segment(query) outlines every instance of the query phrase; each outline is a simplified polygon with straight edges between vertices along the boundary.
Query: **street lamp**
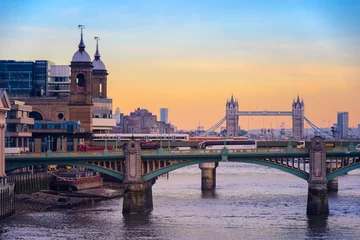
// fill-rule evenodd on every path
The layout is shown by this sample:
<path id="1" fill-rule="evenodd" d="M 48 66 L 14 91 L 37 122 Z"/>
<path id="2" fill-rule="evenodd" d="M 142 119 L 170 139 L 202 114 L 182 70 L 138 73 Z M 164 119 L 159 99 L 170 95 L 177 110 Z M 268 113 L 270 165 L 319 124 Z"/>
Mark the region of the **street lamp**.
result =
<path id="1" fill-rule="evenodd" d="M 51 152 L 51 147 L 50 143 L 54 141 L 53 137 L 51 137 L 51 139 L 49 134 L 48 137 L 45 137 L 45 142 L 49 143 L 48 144 L 48 151 L 46 152 Z"/>
<path id="2" fill-rule="evenodd" d="M 64 141 L 63 143 L 64 139 L 67 139 L 65 138 L 67 137 L 64 138 L 63 136 L 63 134 L 60 139 L 60 144 L 61 152 L 64 152 Z"/>
<path id="3" fill-rule="evenodd" d="M 170 132 L 168 135 L 168 150 L 170 151 L 171 150 L 170 145 Z"/>
<path id="4" fill-rule="evenodd" d="M 121 136 L 117 135 L 116 134 L 116 139 L 115 143 L 116 145 L 115 149 L 117 152 L 118 148 L 118 142 L 121 142 Z"/>
<path id="5" fill-rule="evenodd" d="M 107 135 L 105 135 L 105 147 L 104 151 L 107 150 Z"/>

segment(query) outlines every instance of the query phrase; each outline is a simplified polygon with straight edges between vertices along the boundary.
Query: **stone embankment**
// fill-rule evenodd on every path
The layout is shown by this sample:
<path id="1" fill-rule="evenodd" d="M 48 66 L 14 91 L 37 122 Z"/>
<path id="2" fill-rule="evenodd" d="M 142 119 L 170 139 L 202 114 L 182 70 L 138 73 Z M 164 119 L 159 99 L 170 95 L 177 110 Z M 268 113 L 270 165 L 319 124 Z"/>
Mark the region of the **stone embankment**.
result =
<path id="1" fill-rule="evenodd" d="M 79 191 L 73 192 L 60 192 L 48 190 L 45 190 L 38 192 L 26 194 L 15 194 L 15 214 L 24 214 L 34 212 L 40 212 L 53 210 L 60 209 L 67 209 L 104 200 L 121 197 L 123 194 L 123 190 L 121 184 L 117 183 L 105 183 L 103 187 L 99 188 L 87 189 Z"/>

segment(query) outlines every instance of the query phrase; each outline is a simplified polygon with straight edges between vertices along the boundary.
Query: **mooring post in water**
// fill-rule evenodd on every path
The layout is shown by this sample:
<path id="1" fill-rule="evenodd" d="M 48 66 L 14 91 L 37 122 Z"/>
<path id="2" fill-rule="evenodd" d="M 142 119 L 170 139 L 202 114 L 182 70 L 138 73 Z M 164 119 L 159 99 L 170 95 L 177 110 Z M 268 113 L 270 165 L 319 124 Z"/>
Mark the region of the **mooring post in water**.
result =
<path id="1" fill-rule="evenodd" d="M 312 139 L 310 147 L 310 170 L 308 184 L 308 190 L 307 213 L 309 215 L 316 215 L 327 214 L 329 213 L 328 200 L 328 194 L 326 174 L 326 151 L 324 139 L 319 136 L 317 136 Z"/>
<path id="2" fill-rule="evenodd" d="M 142 182 L 142 167 L 141 152 L 140 143 L 134 140 L 130 140 L 127 144 L 126 150 L 125 169 L 124 191 L 123 204 L 123 213 L 139 213 L 148 212 L 153 209 L 152 188 L 153 181 Z"/>

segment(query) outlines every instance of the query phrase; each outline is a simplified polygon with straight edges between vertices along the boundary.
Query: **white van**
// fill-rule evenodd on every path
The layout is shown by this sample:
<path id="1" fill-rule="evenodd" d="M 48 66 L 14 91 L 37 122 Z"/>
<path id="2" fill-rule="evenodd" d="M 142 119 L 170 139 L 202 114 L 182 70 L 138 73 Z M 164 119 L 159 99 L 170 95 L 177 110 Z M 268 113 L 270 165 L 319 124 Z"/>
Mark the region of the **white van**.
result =
<path id="1" fill-rule="evenodd" d="M 178 151 L 186 151 L 190 152 L 191 151 L 191 147 L 177 147 L 173 150 Z"/>

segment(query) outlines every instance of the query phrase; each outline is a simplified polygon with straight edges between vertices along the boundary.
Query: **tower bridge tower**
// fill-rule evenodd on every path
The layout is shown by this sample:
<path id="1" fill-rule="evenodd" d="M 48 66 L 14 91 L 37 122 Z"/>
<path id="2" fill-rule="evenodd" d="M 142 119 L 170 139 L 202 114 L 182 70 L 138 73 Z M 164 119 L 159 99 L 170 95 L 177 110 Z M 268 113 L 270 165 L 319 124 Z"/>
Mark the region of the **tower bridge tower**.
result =
<path id="1" fill-rule="evenodd" d="M 305 138 L 304 137 L 304 103 L 303 98 L 300 103 L 300 99 L 298 95 L 297 100 L 297 101 L 294 100 L 292 106 L 292 114 L 293 138 L 297 140 Z"/>
<path id="2" fill-rule="evenodd" d="M 227 101 L 226 106 L 226 124 L 227 136 L 231 136 L 235 137 L 238 136 L 238 128 L 239 122 L 238 109 L 239 107 L 238 102 L 236 99 L 235 101 L 232 94 L 230 101 Z"/>

